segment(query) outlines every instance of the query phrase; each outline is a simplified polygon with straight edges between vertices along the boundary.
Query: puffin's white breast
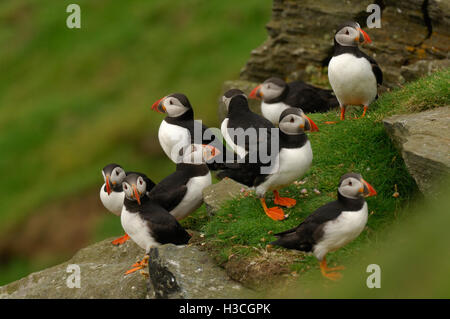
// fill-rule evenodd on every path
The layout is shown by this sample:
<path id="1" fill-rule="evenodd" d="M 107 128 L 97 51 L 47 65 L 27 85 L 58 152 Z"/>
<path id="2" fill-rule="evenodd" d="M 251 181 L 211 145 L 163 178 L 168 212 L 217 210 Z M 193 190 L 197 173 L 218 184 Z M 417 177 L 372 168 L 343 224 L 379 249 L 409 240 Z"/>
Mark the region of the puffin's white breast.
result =
<path id="1" fill-rule="evenodd" d="M 174 162 L 176 162 L 179 155 L 179 150 L 183 147 L 190 144 L 191 138 L 189 130 L 183 127 L 176 125 L 168 123 L 163 119 L 159 128 L 158 134 L 158 138 L 161 146 L 168 157 Z"/>
<path id="2" fill-rule="evenodd" d="M 116 192 L 112 191 L 110 195 L 104 190 L 105 189 L 105 185 L 104 183 L 100 190 L 100 198 L 105 208 L 109 210 L 112 213 L 118 216 L 120 216 L 122 209 L 124 201 L 124 192 Z"/>
<path id="3" fill-rule="evenodd" d="M 221 132 L 227 144 L 239 157 L 244 158 L 247 154 L 248 152 L 244 149 L 246 148 L 239 145 L 238 144 L 237 146 L 231 138 L 228 132 L 228 118 L 226 118 L 222 121 L 221 128 Z"/>
<path id="4" fill-rule="evenodd" d="M 281 188 L 287 186 L 304 175 L 309 169 L 312 163 L 313 155 L 310 141 L 308 141 L 300 148 L 285 148 L 281 149 L 273 167 L 273 170 L 265 182 L 255 188 L 258 196 L 263 196 L 265 192 Z"/>
<path id="5" fill-rule="evenodd" d="M 261 104 L 261 111 L 263 116 L 270 121 L 275 125 L 278 125 L 280 116 L 282 112 L 288 108 L 289 108 L 289 106 L 282 102 L 281 102 L 270 104 L 263 102 Z"/>
<path id="6" fill-rule="evenodd" d="M 320 261 L 329 251 L 333 251 L 340 248 L 355 239 L 363 231 L 368 219 L 368 207 L 366 201 L 360 211 L 344 211 L 335 219 L 326 223 L 323 229 L 324 233 L 323 238 L 314 247 L 313 253 Z"/>
<path id="7" fill-rule="evenodd" d="M 124 230 L 138 246 L 146 250 L 147 254 L 151 247 L 157 247 L 160 245 L 151 235 L 148 227 L 148 223 L 142 219 L 138 213 L 132 213 L 127 210 L 124 205 L 121 215 L 121 223 Z"/>
<path id="8" fill-rule="evenodd" d="M 341 105 L 369 105 L 375 98 L 377 94 L 377 82 L 370 63 L 366 58 L 362 57 L 358 58 L 351 54 L 345 53 L 332 58 L 329 63 L 328 70 L 328 75 L 330 83 L 335 94 Z"/>
<path id="9" fill-rule="evenodd" d="M 184 197 L 180 203 L 172 210 L 169 212 L 178 220 L 182 219 L 184 218 L 195 210 L 200 207 L 203 201 L 203 189 L 211 185 L 212 181 L 210 171 L 205 176 L 199 176 L 191 178 L 186 185 L 187 187 L 187 191 Z"/>

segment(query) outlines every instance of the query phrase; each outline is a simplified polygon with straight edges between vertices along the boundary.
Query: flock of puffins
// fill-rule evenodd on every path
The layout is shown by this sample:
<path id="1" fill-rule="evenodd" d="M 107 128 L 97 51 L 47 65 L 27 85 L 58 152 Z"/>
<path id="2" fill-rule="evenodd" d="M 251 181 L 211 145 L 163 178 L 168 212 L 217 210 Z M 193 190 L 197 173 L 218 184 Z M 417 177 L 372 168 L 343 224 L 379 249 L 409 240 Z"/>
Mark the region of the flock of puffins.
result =
<path id="1" fill-rule="evenodd" d="M 340 26 L 334 37 L 334 54 L 328 65 L 328 77 L 333 91 L 318 88 L 300 81 L 288 83 L 278 78 L 270 78 L 254 89 L 248 98 L 261 99 L 262 117 L 249 109 L 247 96 L 237 88 L 225 92 L 222 98 L 228 113 L 221 125 L 221 137 L 196 120 L 190 102 L 184 94 L 176 93 L 165 96 L 152 105 L 152 109 L 166 115 L 159 128 L 158 136 L 160 144 L 166 154 L 176 165 L 176 170 L 156 185 L 144 173 L 126 172 L 120 165 L 110 164 L 104 167 L 102 172 L 105 183 L 100 192 L 101 201 L 108 210 L 120 217 L 125 235 L 113 241 L 113 245 L 120 245 L 130 238 L 146 252 L 145 257 L 124 274 L 130 274 L 147 266 L 150 249 L 165 244 L 186 245 L 192 237 L 178 222 L 200 207 L 203 201 L 202 190 L 212 184 L 210 171 L 215 171 L 218 179 L 229 178 L 249 187 L 255 191 L 267 216 L 276 221 L 284 220 L 285 216 L 282 208 L 296 205 L 295 199 L 280 196 L 278 190 L 303 177 L 310 167 L 313 157 L 311 145 L 305 132 L 318 131 L 318 127 L 305 113 L 324 112 L 339 105 L 341 110 L 340 119 L 344 121 L 346 105 L 364 106 L 363 118 L 369 106 L 378 96 L 377 90 L 382 81 L 382 72 L 375 60 L 361 51 L 357 45 L 372 42 L 357 22 L 347 22 Z M 340 248 L 358 237 L 365 227 L 368 217 L 368 207 L 364 197 L 376 195 L 374 188 L 357 173 L 347 173 L 341 177 L 337 187 L 337 199 L 318 208 L 296 227 L 274 235 L 279 239 L 269 244 L 312 253 L 319 260 L 321 272 L 325 277 L 334 280 L 341 278 L 340 267 L 328 268 L 325 254 Z M 269 149 L 272 167 L 263 161 L 259 151 L 264 148 Z M 273 191 L 275 207 L 267 207 L 265 200 L 265 193 Z M 240 138 L 239 133 L 254 129 L 255 138 Z M 277 138 L 275 148 L 271 143 L 273 136 Z M 222 159 L 231 152 L 231 161 Z M 199 126 L 201 134 L 193 134 Z M 228 147 L 223 145 L 224 138 Z"/>

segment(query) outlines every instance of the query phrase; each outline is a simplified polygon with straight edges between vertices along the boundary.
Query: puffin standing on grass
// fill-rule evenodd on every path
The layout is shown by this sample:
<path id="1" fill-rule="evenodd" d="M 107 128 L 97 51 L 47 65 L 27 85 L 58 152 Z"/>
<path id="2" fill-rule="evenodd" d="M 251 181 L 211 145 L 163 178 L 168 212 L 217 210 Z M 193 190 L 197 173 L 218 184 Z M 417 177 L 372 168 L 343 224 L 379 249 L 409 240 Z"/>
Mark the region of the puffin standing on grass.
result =
<path id="1" fill-rule="evenodd" d="M 159 204 L 178 220 L 181 220 L 200 207 L 203 202 L 203 189 L 211 185 L 212 181 L 210 172 L 206 163 L 206 161 L 218 155 L 219 150 L 209 145 L 193 144 L 180 151 L 180 155 L 181 159 L 177 163 L 175 172 L 165 178 L 153 188 L 148 197 L 154 202 Z"/>
<path id="2" fill-rule="evenodd" d="M 268 208 L 264 198 L 267 191 L 273 191 L 275 196 L 274 203 L 281 206 L 290 207 L 296 205 L 296 200 L 291 198 L 281 197 L 278 192 L 279 189 L 288 185 L 305 174 L 311 165 L 313 156 L 310 143 L 304 131 L 317 131 L 318 129 L 314 122 L 310 119 L 298 108 L 289 108 L 280 115 L 278 132 L 279 134 L 278 149 L 272 151 L 271 157 L 273 159 L 269 166 L 259 161 L 255 163 L 248 163 L 249 154 L 247 154 L 243 163 L 234 164 L 235 166 L 221 171 L 217 174 L 218 178 L 223 178 L 227 177 L 253 188 L 260 199 L 261 204 L 266 215 L 275 220 L 282 220 L 285 218 L 283 210 L 277 206 Z M 229 102 L 229 109 L 231 113 L 235 107 L 239 106 L 244 108 L 248 106 L 245 96 L 238 95 L 231 98 Z M 269 168 L 264 173 L 262 169 L 265 166 Z M 258 145 L 271 144 L 268 140 L 266 142 Z"/>
<path id="3" fill-rule="evenodd" d="M 125 195 L 122 187 L 122 183 L 126 176 L 135 172 L 125 172 L 123 168 L 120 165 L 112 163 L 105 166 L 102 170 L 102 174 L 105 182 L 100 189 L 100 198 L 105 208 L 115 215 L 120 216 L 123 206 Z M 134 173 L 141 176 L 146 182 L 147 189 L 146 193 L 147 195 L 156 184 L 148 178 L 145 174 L 139 173 Z M 124 244 L 130 237 L 126 234 L 125 235 L 113 241 L 112 244 L 117 245 Z"/>
<path id="4" fill-rule="evenodd" d="M 334 37 L 334 53 L 328 65 L 328 77 L 332 88 L 339 102 L 341 110 L 340 120 L 345 120 L 345 114 L 346 106 L 351 105 L 364 105 L 364 110 L 361 117 L 364 117 L 369 106 L 377 97 L 377 85 L 381 85 L 383 76 L 380 68 L 374 59 L 361 51 L 357 45 L 361 43 L 371 43 L 370 37 L 363 31 L 358 23 L 354 22 L 347 22 L 340 26 Z"/>
<path id="5" fill-rule="evenodd" d="M 299 108 L 306 113 L 326 112 L 332 108 L 337 107 L 339 103 L 331 90 L 321 89 L 308 84 L 302 81 L 295 81 L 288 83 L 281 79 L 276 77 L 272 77 L 253 89 L 249 96 L 252 99 L 262 99 L 261 107 L 261 111 L 264 117 L 270 121 L 277 126 L 281 114 L 285 109 L 291 107 Z"/>
<path id="6" fill-rule="evenodd" d="M 194 113 L 191 105 L 188 99 L 184 94 L 178 93 L 174 93 L 161 98 L 152 105 L 152 110 L 161 113 L 168 114 L 159 127 L 158 136 L 160 144 L 166 154 L 172 161 L 176 163 L 179 151 L 183 148 L 192 144 L 201 144 L 214 146 L 222 152 L 224 148 L 221 137 L 217 137 L 212 130 L 194 119 Z M 222 160 L 216 156 L 207 163 L 208 167 L 212 170 L 216 170 L 221 166 Z"/>
<path id="7" fill-rule="evenodd" d="M 364 197 L 377 195 L 375 189 L 363 179 L 360 174 L 348 173 L 341 177 L 338 188 L 338 199 L 319 208 L 306 218 L 301 224 L 294 228 L 274 235 L 279 239 L 269 244 L 284 247 L 290 249 L 294 249 L 306 252 L 312 252 L 320 262 L 320 267 L 322 275 L 332 280 L 336 280 L 340 278 L 341 274 L 335 270 L 342 270 L 343 267 L 328 268 L 326 261 L 326 254 L 331 251 L 337 250 L 353 240 L 362 232 L 366 224 L 368 217 L 368 207 Z"/>
<path id="8" fill-rule="evenodd" d="M 138 246 L 145 250 L 146 254 L 142 261 L 135 264 L 124 274 L 129 274 L 145 267 L 148 263 L 150 249 L 158 247 L 161 245 L 171 243 L 177 245 L 183 245 L 187 244 L 191 236 L 186 231 L 168 211 L 159 204 L 151 200 L 146 194 L 146 183 L 142 176 L 135 174 L 128 174 L 123 183 L 123 187 L 125 198 L 121 216 L 121 222 L 125 231 Z"/>

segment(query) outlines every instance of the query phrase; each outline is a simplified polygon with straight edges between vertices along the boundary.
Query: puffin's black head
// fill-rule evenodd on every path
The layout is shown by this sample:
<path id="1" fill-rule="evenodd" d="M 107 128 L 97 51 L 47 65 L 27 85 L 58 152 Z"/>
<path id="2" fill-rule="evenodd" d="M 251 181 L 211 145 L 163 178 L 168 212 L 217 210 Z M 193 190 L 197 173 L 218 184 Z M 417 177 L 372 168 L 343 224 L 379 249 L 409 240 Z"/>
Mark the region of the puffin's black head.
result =
<path id="1" fill-rule="evenodd" d="M 335 42 L 343 46 L 356 46 L 361 43 L 361 44 L 366 43 L 371 43 L 371 40 L 367 33 L 361 29 L 360 25 L 357 22 L 351 21 L 350 22 L 346 22 L 339 26 L 336 33 L 334 38 Z"/>
<path id="2" fill-rule="evenodd" d="M 231 101 L 235 100 L 234 101 L 233 105 L 237 106 L 238 104 L 247 105 L 248 108 L 248 106 L 247 95 L 246 97 L 245 93 L 238 89 L 233 89 L 226 91 L 222 96 L 222 102 L 224 103 L 228 110 L 230 109 Z"/>
<path id="3" fill-rule="evenodd" d="M 146 183 L 142 176 L 133 173 L 128 175 L 127 175 L 122 184 L 123 189 L 126 198 L 133 201 L 137 201 L 140 206 L 141 202 L 141 198 L 146 195 Z"/>
<path id="4" fill-rule="evenodd" d="M 271 77 L 261 84 L 253 89 L 248 98 L 255 99 L 261 99 L 264 101 L 269 101 L 277 98 L 283 94 L 287 87 L 287 85 L 285 81 L 279 78 L 275 77 Z"/>
<path id="5" fill-rule="evenodd" d="M 177 117 L 182 115 L 188 111 L 192 109 L 191 105 L 188 99 L 184 94 L 179 93 L 175 93 L 164 97 L 155 102 L 152 106 L 152 110 L 156 111 L 160 113 L 166 113 L 170 117 Z"/>
<path id="6" fill-rule="evenodd" d="M 112 192 L 112 188 L 116 186 L 117 185 L 121 185 L 122 182 L 126 176 L 126 174 L 122 167 L 120 165 L 113 163 L 106 165 L 102 170 L 102 174 L 106 185 L 106 189 L 109 196 Z"/>
<path id="7" fill-rule="evenodd" d="M 374 188 L 368 183 L 364 180 L 360 174 L 354 173 L 347 173 L 341 177 L 338 188 L 338 192 L 344 197 L 356 199 L 356 198 L 373 196 L 377 194 Z"/>
<path id="8" fill-rule="evenodd" d="M 297 108 L 288 108 L 281 113 L 279 121 L 279 126 L 280 130 L 286 134 L 291 135 L 295 135 L 303 133 L 305 131 L 309 131 L 313 132 L 319 130 L 316 124 L 308 117 L 304 113 L 301 109 Z"/>
<path id="9" fill-rule="evenodd" d="M 226 105 L 227 109 L 228 110 L 232 98 L 236 96 L 242 96 L 246 98 L 244 99 L 247 99 L 245 94 L 243 91 L 233 88 L 235 89 L 231 89 L 225 92 L 222 97 L 222 102 Z"/>

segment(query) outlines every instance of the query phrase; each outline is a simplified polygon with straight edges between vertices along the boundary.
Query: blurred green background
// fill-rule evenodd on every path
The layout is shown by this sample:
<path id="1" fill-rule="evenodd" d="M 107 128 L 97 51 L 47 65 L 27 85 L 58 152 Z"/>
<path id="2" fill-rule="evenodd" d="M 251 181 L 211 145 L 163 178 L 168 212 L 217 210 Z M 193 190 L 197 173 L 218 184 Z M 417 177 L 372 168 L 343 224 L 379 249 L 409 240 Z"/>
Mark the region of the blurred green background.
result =
<path id="1" fill-rule="evenodd" d="M 187 94 L 195 110 L 196 116 L 210 126 L 218 126 L 217 103 L 224 80 L 237 78 L 252 49 L 261 44 L 266 37 L 265 25 L 270 17 L 271 1 L 251 0 L 216 0 L 88 1 L 17 0 L 0 2 L 0 70 L 0 177 L 0 285 L 63 260 L 88 243 L 122 232 L 119 220 L 104 209 L 98 198 L 98 191 L 102 183 L 101 169 L 106 163 L 117 162 L 129 169 L 145 172 L 157 182 L 175 167 L 164 156 L 157 140 L 157 130 L 162 116 L 150 111 L 151 103 L 168 93 L 181 92 Z M 81 29 L 68 29 L 66 8 L 72 2 L 81 6 Z"/>

